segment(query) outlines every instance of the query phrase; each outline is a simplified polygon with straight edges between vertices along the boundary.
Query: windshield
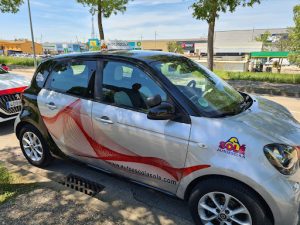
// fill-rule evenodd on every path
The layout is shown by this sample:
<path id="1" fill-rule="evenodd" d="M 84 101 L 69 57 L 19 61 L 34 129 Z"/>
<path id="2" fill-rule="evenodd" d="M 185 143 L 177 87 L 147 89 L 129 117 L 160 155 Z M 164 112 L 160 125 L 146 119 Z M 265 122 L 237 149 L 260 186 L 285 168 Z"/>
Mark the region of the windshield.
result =
<path id="1" fill-rule="evenodd" d="M 243 96 L 229 85 L 212 72 L 199 64 L 187 58 L 179 56 L 158 56 L 155 61 L 151 63 L 154 68 L 165 76 L 189 99 L 205 116 L 212 117 L 217 117 L 237 114 L 241 112 L 245 102 L 245 100 Z"/>

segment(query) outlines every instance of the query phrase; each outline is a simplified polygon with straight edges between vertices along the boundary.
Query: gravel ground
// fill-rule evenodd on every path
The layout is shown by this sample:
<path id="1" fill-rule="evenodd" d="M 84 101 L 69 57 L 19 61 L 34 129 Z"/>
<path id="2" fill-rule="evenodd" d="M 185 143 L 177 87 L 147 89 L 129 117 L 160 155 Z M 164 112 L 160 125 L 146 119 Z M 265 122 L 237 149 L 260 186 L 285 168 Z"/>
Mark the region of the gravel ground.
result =
<path id="1" fill-rule="evenodd" d="M 19 224 L 17 225 L 48 224 L 102 224 L 106 225 L 117 224 L 126 224 L 121 220 L 113 217 L 113 216 L 105 214 L 105 212 L 88 208 L 84 204 L 76 202 L 72 200 L 65 200 L 60 193 L 46 188 L 39 188 L 27 194 L 20 195 L 14 200 L 6 203 L 0 206 L 0 224 L 11 225 Z"/>

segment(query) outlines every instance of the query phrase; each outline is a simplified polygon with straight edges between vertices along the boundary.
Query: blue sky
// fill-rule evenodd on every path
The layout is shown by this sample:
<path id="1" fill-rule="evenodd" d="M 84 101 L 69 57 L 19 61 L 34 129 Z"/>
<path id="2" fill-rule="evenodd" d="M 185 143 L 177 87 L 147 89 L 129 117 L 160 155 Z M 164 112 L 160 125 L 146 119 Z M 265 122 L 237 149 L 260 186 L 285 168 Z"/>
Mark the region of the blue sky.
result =
<path id="1" fill-rule="evenodd" d="M 188 7 L 196 0 L 135 0 L 129 4 L 126 12 L 110 18 L 104 21 L 104 27 L 107 39 L 140 39 L 142 35 L 144 39 L 154 39 L 155 30 L 158 34 L 157 39 L 178 38 L 194 38 L 206 36 L 207 32 L 207 25 L 205 21 L 195 20 L 192 16 L 192 10 Z M 81 41 L 85 41 L 91 36 L 91 16 L 88 8 L 82 6 L 74 0 L 31 0 L 31 4 L 32 16 L 36 41 L 51 42 L 58 41 L 62 42 Z M 284 28 L 293 25 L 293 15 L 292 10 L 294 5 L 299 4 L 300 0 L 262 0 L 261 5 L 255 5 L 254 8 L 238 8 L 236 12 L 232 13 L 222 14 L 217 22 L 216 30 L 229 30 L 242 29 L 265 28 Z M 0 39 L 30 38 L 29 20 L 28 17 L 27 6 L 25 3 L 21 8 L 19 14 L 0 14 Z"/>

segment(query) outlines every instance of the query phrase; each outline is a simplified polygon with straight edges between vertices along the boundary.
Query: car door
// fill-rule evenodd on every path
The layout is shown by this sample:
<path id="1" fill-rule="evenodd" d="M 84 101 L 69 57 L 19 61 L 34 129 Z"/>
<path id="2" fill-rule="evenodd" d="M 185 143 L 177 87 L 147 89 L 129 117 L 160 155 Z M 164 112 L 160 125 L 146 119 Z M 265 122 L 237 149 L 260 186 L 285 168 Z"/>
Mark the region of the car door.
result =
<path id="1" fill-rule="evenodd" d="M 145 100 L 149 97 L 159 94 L 163 101 L 168 101 L 173 103 L 170 96 L 163 89 L 151 76 L 142 69 L 133 64 L 127 62 L 110 60 L 103 62 L 103 70 L 101 79 L 97 79 L 95 87 L 98 91 L 99 95 L 97 99 L 93 104 L 92 115 L 95 138 L 92 144 L 97 156 L 93 163 L 112 172 L 121 174 L 134 180 L 149 185 L 174 193 L 177 189 L 179 182 L 185 172 L 185 164 L 191 125 L 185 122 L 166 120 L 149 120 L 147 117 L 148 108 Z M 178 107 L 176 108 L 177 113 L 184 113 Z"/>
<path id="2" fill-rule="evenodd" d="M 89 138 L 93 138 L 93 132 L 91 118 L 92 103 L 91 99 L 93 94 L 93 78 L 96 72 L 96 61 L 88 60 L 81 60 L 66 60 L 55 62 L 55 63 L 44 88 L 40 92 L 38 96 L 38 106 L 43 120 L 51 136 L 59 148 L 67 155 L 76 158 L 85 159 L 85 156 L 93 156 L 94 152 L 88 141 Z"/>

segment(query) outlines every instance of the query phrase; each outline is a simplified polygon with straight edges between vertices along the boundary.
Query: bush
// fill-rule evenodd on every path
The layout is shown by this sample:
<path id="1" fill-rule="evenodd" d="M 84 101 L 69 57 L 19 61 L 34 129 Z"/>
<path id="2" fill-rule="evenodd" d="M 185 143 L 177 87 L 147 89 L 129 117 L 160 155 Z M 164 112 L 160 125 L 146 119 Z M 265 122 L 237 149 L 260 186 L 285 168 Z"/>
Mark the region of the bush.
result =
<path id="1" fill-rule="evenodd" d="M 281 74 L 262 72 L 256 72 L 258 73 L 250 72 L 239 72 L 219 71 L 215 71 L 216 74 L 220 77 L 225 80 L 243 80 L 258 81 L 274 83 L 283 83 L 296 84 L 300 84 L 300 75 L 298 74 Z"/>
<path id="2" fill-rule="evenodd" d="M 0 64 L 4 63 L 4 64 L 8 65 L 12 65 L 29 66 L 34 66 L 34 59 L 32 58 L 13 57 L 1 56 L 0 57 Z"/>

